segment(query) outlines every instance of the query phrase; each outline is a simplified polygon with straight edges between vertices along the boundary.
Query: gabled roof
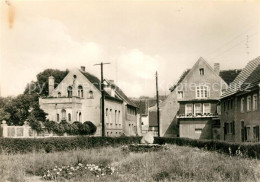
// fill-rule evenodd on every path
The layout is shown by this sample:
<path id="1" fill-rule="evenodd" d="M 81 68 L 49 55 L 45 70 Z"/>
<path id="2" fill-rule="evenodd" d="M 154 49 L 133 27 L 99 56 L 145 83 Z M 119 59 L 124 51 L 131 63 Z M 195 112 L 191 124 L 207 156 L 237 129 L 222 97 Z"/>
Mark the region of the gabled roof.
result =
<path id="1" fill-rule="evenodd" d="M 135 103 L 132 102 L 125 94 L 116 84 L 109 82 L 111 81 L 106 80 L 106 82 L 112 86 L 113 87 L 114 87 L 116 93 L 119 95 L 120 99 L 124 100 L 128 105 L 136 108 L 138 107 L 136 106 Z"/>
<path id="2" fill-rule="evenodd" d="M 241 71 L 241 69 L 234 69 L 232 70 L 221 70 L 219 74 L 220 77 L 229 85 L 231 84 L 238 75 Z"/>
<path id="3" fill-rule="evenodd" d="M 97 77 L 87 72 L 85 72 L 81 70 L 78 70 L 95 86 L 101 93 L 100 81 Z M 104 89 L 105 97 L 107 99 L 117 101 L 122 101 L 122 99 L 120 98 L 110 96 Z"/>
<path id="4" fill-rule="evenodd" d="M 170 88 L 170 91 L 173 92 L 179 85 L 190 71 L 190 69 L 188 69 L 184 71 L 175 85 Z"/>
<path id="5" fill-rule="evenodd" d="M 242 91 L 249 86 L 251 88 L 257 85 L 260 81 L 260 56 L 255 59 L 249 62 L 246 66 L 235 79 L 231 84 L 229 88 L 225 91 L 221 97 L 222 98 L 224 98 L 232 95 L 240 91 Z"/>

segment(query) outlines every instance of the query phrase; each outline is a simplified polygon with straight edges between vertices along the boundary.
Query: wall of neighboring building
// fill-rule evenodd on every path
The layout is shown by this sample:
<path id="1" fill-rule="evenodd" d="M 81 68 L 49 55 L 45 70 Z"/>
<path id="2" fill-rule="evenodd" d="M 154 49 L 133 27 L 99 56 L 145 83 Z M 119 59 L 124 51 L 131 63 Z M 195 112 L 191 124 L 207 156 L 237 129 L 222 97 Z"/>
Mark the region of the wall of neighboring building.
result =
<path id="1" fill-rule="evenodd" d="M 123 104 L 119 102 L 115 101 L 106 100 L 105 103 L 105 132 L 106 136 L 121 136 L 123 133 Z"/>
<path id="2" fill-rule="evenodd" d="M 164 102 L 161 104 L 160 113 L 160 130 L 161 136 L 168 137 L 176 137 L 178 134 L 177 122 L 176 115 L 179 109 L 179 104 L 177 101 L 177 95 L 175 90 L 172 92 L 171 92 Z"/>
<path id="3" fill-rule="evenodd" d="M 137 134 L 137 115 L 136 108 L 128 105 L 126 104 L 125 103 L 124 110 L 124 117 L 125 115 L 123 126 L 123 130 L 125 135 L 128 136 L 136 136 Z"/>
<path id="4" fill-rule="evenodd" d="M 221 139 L 224 140 L 232 142 L 253 141 L 259 140 L 259 136 L 257 140 L 254 135 L 254 127 L 260 127 L 260 107 L 259 90 L 256 90 L 251 92 L 237 96 L 228 97 L 221 100 Z M 257 94 L 257 109 L 253 111 L 253 95 Z M 251 95 L 251 110 L 247 112 L 247 97 Z M 228 102 L 230 103 L 231 100 L 233 100 L 233 106 L 231 110 L 228 106 Z M 241 111 L 241 101 L 242 97 L 244 100 L 243 111 Z M 234 131 L 232 131 L 231 126 L 232 126 L 232 122 L 234 122 Z M 258 129 L 258 131 L 258 137 L 260 134 Z M 225 104 L 225 109 L 224 107 Z M 225 126 L 227 127 L 226 129 Z"/>

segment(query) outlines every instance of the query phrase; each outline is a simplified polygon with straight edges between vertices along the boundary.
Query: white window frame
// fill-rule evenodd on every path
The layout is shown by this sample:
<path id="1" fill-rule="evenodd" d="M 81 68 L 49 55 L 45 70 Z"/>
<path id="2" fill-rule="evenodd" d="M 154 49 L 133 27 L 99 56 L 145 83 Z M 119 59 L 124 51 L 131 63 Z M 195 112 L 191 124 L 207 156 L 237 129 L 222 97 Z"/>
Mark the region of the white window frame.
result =
<path id="1" fill-rule="evenodd" d="M 251 96 L 247 96 L 247 111 L 251 111 L 252 107 L 252 97 Z M 250 99 L 250 104 L 249 102 Z"/>
<path id="2" fill-rule="evenodd" d="M 185 104 L 185 115 L 189 114 L 193 114 L 193 104 L 189 104 Z M 191 112 L 190 113 L 186 112 L 188 111 L 188 106 L 190 105 L 191 107 Z"/>
<path id="3" fill-rule="evenodd" d="M 208 98 L 210 97 L 210 91 L 209 86 L 205 85 L 198 85 L 200 86 L 196 86 L 196 90 L 195 95 L 196 93 L 196 98 Z M 205 96 L 206 94 L 205 94 L 207 91 L 207 97 Z"/>
<path id="4" fill-rule="evenodd" d="M 254 94 L 252 100 L 253 101 L 253 105 L 252 110 L 255 111 L 257 110 L 258 104 L 257 105 L 258 101 L 257 94 Z M 256 101 L 255 99 L 256 97 Z"/>
<path id="5" fill-rule="evenodd" d="M 178 96 L 178 99 L 183 99 L 184 97 L 184 92 L 183 91 L 179 91 L 177 92 Z"/>
<path id="6" fill-rule="evenodd" d="M 203 103 L 203 114 L 205 113 L 208 114 L 206 113 L 211 113 L 211 103 Z M 209 112 L 205 112 L 205 104 L 208 104 L 209 110 Z"/>
<path id="7" fill-rule="evenodd" d="M 194 114 L 200 114 L 198 113 L 203 114 L 203 108 L 201 103 L 195 103 L 194 106 Z M 200 112 L 197 112 L 196 109 L 196 105 L 199 105 L 200 107 Z"/>
<path id="8" fill-rule="evenodd" d="M 245 109 L 244 107 L 245 103 L 245 99 L 244 98 L 240 98 L 242 99 L 239 101 L 241 101 L 240 106 L 240 111 L 243 113 Z"/>

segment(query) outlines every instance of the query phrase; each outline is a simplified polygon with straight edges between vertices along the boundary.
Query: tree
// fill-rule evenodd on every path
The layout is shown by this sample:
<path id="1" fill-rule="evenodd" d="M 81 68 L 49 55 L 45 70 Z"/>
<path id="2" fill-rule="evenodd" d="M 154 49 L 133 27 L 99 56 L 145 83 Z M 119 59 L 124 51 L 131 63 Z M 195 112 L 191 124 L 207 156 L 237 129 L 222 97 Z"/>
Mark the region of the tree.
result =
<path id="1" fill-rule="evenodd" d="M 57 87 L 59 83 L 63 80 L 68 73 L 69 72 L 68 70 L 64 71 L 61 71 L 57 69 L 47 69 L 42 72 L 38 73 L 36 77 L 37 77 L 37 81 L 33 81 L 29 84 L 27 86 L 24 92 L 24 94 L 28 94 L 37 93 L 41 96 L 48 96 L 48 80 L 49 76 L 53 76 L 55 79 L 55 85 L 53 86 Z"/>

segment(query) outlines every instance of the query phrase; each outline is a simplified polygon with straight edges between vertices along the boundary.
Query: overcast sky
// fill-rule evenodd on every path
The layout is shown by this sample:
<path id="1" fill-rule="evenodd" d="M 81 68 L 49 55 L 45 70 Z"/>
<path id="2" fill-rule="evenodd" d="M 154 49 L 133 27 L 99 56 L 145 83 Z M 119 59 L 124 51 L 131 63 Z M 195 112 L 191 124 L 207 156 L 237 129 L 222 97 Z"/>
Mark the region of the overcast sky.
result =
<path id="1" fill-rule="evenodd" d="M 152 1 L 140 0 L 132 1 L 118 0 L 90 1 L 86 0 L 78 1 L 12 1 L 6 2 L 1 0 L 0 29 L 1 96 L 16 95 L 22 93 L 27 83 L 36 79 L 36 74 L 47 68 L 56 68 L 62 70 L 74 67 L 86 66 L 87 71 L 100 77 L 100 68 L 92 65 L 101 62 L 112 62 L 104 68 L 106 78 L 115 80 L 128 96 L 137 97 L 145 95 L 150 96 L 155 96 L 155 73 L 158 69 L 160 86 L 160 94 L 168 94 L 169 87 L 174 84 L 185 69 L 190 68 L 202 56 L 212 67 L 215 62 L 219 62 L 221 69 L 230 69 L 243 68 L 249 60 L 256 58 L 260 55 L 260 1 L 180 1 Z"/>

